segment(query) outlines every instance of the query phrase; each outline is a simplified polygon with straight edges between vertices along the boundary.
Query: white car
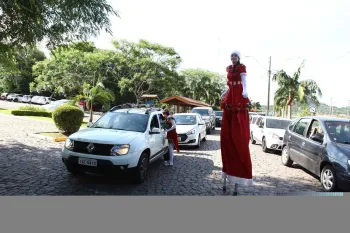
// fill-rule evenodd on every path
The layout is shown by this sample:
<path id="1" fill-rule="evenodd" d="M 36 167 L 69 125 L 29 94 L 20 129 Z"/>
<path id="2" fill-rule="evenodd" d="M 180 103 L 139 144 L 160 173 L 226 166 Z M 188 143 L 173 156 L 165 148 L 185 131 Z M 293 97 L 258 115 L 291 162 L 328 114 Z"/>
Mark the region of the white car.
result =
<path id="1" fill-rule="evenodd" d="M 179 145 L 184 145 L 195 146 L 199 148 L 201 144 L 201 141 L 205 141 L 207 135 L 205 122 L 198 113 L 176 113 L 178 114 L 174 114 L 174 116 L 176 123 L 176 129 L 178 136 L 178 141 Z"/>
<path id="2" fill-rule="evenodd" d="M 256 123 L 258 118 L 261 116 L 258 115 L 254 115 L 250 116 L 250 129 L 251 141 L 252 139 L 252 133 L 254 129 L 258 127 Z"/>
<path id="3" fill-rule="evenodd" d="M 252 145 L 258 142 L 262 144 L 262 148 L 264 152 L 268 152 L 270 150 L 277 150 L 281 151 L 282 149 L 284 136 L 286 127 L 290 124 L 291 120 L 277 117 L 271 117 L 261 116 L 256 120 L 257 127 L 253 128 L 251 136 Z"/>
<path id="4" fill-rule="evenodd" d="M 160 122 L 161 111 L 152 109 L 143 109 L 135 108 L 119 109 L 113 108 L 101 117 L 92 125 L 89 128 L 81 130 L 73 134 L 66 140 L 62 153 L 62 159 L 68 171 L 74 174 L 84 171 L 96 173 L 104 173 L 113 174 L 121 172 L 131 172 L 131 176 L 132 180 L 138 183 L 142 183 L 147 178 L 149 165 L 169 152 L 169 144 L 165 137 L 164 131 L 161 127 Z"/>
<path id="5" fill-rule="evenodd" d="M 53 111 L 58 107 L 64 104 L 66 104 L 70 102 L 71 100 L 66 99 L 62 99 L 62 100 L 53 101 L 49 104 L 43 105 L 40 107 L 46 109 L 48 111 Z M 80 108 L 83 112 L 84 111 L 83 107 L 81 105 L 77 104 L 75 105 Z"/>
<path id="6" fill-rule="evenodd" d="M 56 101 L 56 99 L 49 97 L 41 97 L 37 99 L 36 102 L 37 104 L 44 105 L 49 104 L 54 101 Z"/>
<path id="7" fill-rule="evenodd" d="M 23 95 L 19 94 L 11 94 L 7 96 L 7 100 L 10 101 L 17 102 L 21 102 Z"/>

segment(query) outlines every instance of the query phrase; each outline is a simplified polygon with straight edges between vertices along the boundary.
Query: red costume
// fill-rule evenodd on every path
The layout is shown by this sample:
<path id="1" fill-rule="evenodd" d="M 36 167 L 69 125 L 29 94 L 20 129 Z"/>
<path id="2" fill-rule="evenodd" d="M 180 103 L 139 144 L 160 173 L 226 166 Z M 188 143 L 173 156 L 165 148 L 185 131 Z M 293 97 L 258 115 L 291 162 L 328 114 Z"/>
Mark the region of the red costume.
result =
<path id="1" fill-rule="evenodd" d="M 176 130 L 177 129 L 173 129 L 169 131 L 167 131 L 167 139 L 172 141 L 174 145 L 174 146 L 178 153 L 179 153 L 178 136 Z M 166 119 L 166 124 L 167 124 L 169 129 L 171 129 L 173 125 L 171 122 L 171 120 L 172 120 L 176 121 L 175 120 L 174 118 L 168 117 L 167 121 Z"/>
<path id="2" fill-rule="evenodd" d="M 241 75 L 245 75 L 246 71 L 246 67 L 242 64 L 239 63 L 235 65 L 231 65 L 226 68 L 227 74 L 227 84 L 229 88 L 221 104 L 221 108 L 223 109 L 223 113 L 221 131 L 221 150 L 223 167 L 222 170 L 222 178 L 226 179 L 240 185 L 253 185 L 252 172 L 252 165 L 249 146 L 250 134 L 249 112 L 248 109 L 249 99 L 243 97 L 243 88 Z"/>

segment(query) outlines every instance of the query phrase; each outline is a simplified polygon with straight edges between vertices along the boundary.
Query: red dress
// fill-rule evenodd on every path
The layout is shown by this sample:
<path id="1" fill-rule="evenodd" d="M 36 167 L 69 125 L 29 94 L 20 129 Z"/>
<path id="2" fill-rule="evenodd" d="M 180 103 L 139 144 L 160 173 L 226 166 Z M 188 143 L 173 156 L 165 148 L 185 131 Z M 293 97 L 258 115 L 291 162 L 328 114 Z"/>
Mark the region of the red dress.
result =
<path id="1" fill-rule="evenodd" d="M 252 165 L 249 147 L 250 133 L 249 112 L 247 106 L 249 102 L 249 99 L 242 96 L 243 88 L 240 73 L 246 73 L 246 68 L 242 63 L 234 66 L 231 65 L 226 68 L 229 89 L 222 103 L 223 113 L 221 131 L 221 150 L 223 167 L 222 170 L 222 178 L 226 178 L 234 183 L 242 185 L 253 185 L 252 172 Z"/>
<path id="2" fill-rule="evenodd" d="M 167 139 L 172 141 L 174 145 L 174 147 L 177 151 L 179 153 L 178 136 L 175 128 L 174 130 L 168 131 L 167 134 Z M 170 120 L 172 119 L 175 120 L 172 118 L 168 118 L 166 121 L 166 123 L 170 129 L 172 126 L 172 124 Z"/>

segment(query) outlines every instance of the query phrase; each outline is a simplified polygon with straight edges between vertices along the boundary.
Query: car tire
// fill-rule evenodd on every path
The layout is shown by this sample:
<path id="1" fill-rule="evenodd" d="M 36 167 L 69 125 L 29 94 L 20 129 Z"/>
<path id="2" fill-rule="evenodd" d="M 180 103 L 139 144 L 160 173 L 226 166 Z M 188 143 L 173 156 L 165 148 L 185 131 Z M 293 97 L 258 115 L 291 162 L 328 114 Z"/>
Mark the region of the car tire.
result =
<path id="1" fill-rule="evenodd" d="M 76 166 L 66 165 L 66 168 L 69 173 L 74 176 L 78 175 L 80 172 L 80 171 Z"/>
<path id="2" fill-rule="evenodd" d="M 330 165 L 327 165 L 322 169 L 321 174 L 321 184 L 324 191 L 328 192 L 332 192 L 336 190 L 337 188 L 337 183 L 336 172 L 334 168 Z"/>
<path id="3" fill-rule="evenodd" d="M 211 134 L 212 132 L 211 125 L 209 129 L 207 129 L 207 134 Z"/>
<path id="4" fill-rule="evenodd" d="M 256 144 L 256 140 L 254 140 L 252 132 L 250 138 L 252 144 Z"/>
<path id="5" fill-rule="evenodd" d="M 145 152 L 143 152 L 140 158 L 137 166 L 134 171 L 133 178 L 133 182 L 137 184 L 139 184 L 143 183 L 146 179 L 148 174 L 149 164 L 149 155 Z"/>
<path id="6" fill-rule="evenodd" d="M 262 149 L 264 153 L 265 151 L 265 153 L 269 151 L 269 149 L 268 149 L 266 144 L 266 140 L 264 137 L 262 140 Z"/>
<path id="7" fill-rule="evenodd" d="M 282 150 L 281 157 L 281 161 L 284 166 L 291 167 L 293 165 L 293 161 L 290 158 L 288 151 L 288 147 L 286 145 Z"/>
<path id="8" fill-rule="evenodd" d="M 204 139 L 203 137 L 203 141 L 204 143 L 207 139 L 207 135 L 205 135 Z"/>
<path id="9" fill-rule="evenodd" d="M 199 134 L 197 141 L 197 146 L 196 144 L 195 148 L 200 148 L 201 141 L 201 137 Z"/>

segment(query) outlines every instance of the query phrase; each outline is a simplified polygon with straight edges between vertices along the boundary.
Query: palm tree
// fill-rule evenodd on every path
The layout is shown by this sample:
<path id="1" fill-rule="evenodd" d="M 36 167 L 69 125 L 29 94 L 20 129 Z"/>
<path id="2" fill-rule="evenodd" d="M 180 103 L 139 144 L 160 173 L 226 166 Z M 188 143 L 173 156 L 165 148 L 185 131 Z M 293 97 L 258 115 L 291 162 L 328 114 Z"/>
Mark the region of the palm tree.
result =
<path id="1" fill-rule="evenodd" d="M 292 110 L 294 102 L 298 102 L 305 106 L 312 100 L 316 105 L 319 105 L 319 101 L 318 98 L 322 97 L 322 92 L 318 85 L 315 81 L 310 79 L 306 80 L 299 81 L 300 77 L 301 70 L 304 66 L 304 60 L 296 72 L 291 77 L 283 70 L 278 71 L 274 76 L 272 80 L 277 82 L 278 86 L 279 86 L 275 93 L 274 102 L 275 110 L 280 112 L 284 112 L 288 106 L 289 117 L 291 120 L 292 116 Z"/>
<path id="2" fill-rule="evenodd" d="M 87 105 L 90 111 L 90 115 L 89 122 L 92 122 L 93 118 L 93 110 L 92 106 L 94 102 L 98 102 L 105 106 L 108 106 L 111 102 L 115 100 L 115 96 L 113 92 L 109 89 L 105 88 L 101 81 L 96 84 L 97 85 L 91 87 L 90 84 L 86 83 L 83 84 L 83 94 L 79 95 L 76 96 L 75 100 L 77 101 L 81 99 L 81 98 L 85 98 L 87 101 Z"/>

